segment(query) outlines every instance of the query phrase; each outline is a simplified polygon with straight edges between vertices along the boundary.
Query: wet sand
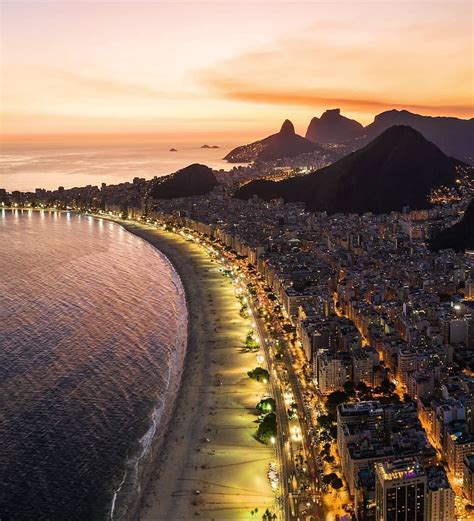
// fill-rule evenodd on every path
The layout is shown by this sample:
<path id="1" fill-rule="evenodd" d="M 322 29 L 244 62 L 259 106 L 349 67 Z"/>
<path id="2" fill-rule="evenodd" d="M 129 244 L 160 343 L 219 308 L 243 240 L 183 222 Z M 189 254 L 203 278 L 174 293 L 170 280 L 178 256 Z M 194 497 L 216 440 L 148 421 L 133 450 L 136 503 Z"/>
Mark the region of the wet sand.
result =
<path id="1" fill-rule="evenodd" d="M 185 290 L 188 310 L 188 350 L 175 411 L 151 473 L 150 483 L 143 496 L 140 514 L 133 518 L 142 521 L 187 521 L 198 519 L 219 521 L 234 520 L 260 520 L 266 508 L 275 511 L 275 498 L 267 478 L 268 464 L 276 459 L 274 451 L 256 441 L 253 436 L 256 430 L 255 405 L 267 391 L 266 386 L 249 379 L 245 373 L 257 365 L 255 355 L 243 352 L 243 342 L 251 326 L 250 320 L 241 318 L 231 279 L 222 275 L 218 268 L 201 247 L 174 234 L 143 225 L 120 222 L 126 229 L 153 244 L 169 258 L 180 276 Z M 258 507 L 258 513 L 250 513 Z"/>

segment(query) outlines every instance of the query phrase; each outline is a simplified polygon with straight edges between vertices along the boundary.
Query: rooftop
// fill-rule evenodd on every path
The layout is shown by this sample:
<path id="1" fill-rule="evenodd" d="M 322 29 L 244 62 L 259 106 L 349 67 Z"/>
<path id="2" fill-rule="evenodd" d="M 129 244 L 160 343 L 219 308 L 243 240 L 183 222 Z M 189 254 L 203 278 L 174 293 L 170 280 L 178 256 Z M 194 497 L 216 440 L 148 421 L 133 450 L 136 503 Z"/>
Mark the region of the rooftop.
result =
<path id="1" fill-rule="evenodd" d="M 371 414 L 376 413 L 383 413 L 383 409 L 379 401 L 371 400 L 373 401 L 365 401 L 354 403 L 344 403 L 338 406 L 338 414 L 345 416 L 354 416 Z"/>
<path id="2" fill-rule="evenodd" d="M 377 463 L 375 465 L 376 474 L 384 481 L 390 481 L 412 479 L 426 476 L 426 472 L 417 459 L 409 458 L 404 458 L 389 462 Z"/>

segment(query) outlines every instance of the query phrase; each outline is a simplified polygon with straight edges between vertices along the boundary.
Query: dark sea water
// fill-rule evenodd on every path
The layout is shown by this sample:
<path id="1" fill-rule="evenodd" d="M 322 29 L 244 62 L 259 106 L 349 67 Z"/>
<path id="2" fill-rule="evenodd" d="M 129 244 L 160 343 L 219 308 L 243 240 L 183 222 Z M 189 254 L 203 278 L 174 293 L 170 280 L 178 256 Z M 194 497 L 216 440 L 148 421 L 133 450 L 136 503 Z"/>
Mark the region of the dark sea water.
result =
<path id="1" fill-rule="evenodd" d="M 89 521 L 119 518 L 118 511 L 129 495 L 138 493 L 137 475 L 155 432 L 160 430 L 162 404 L 173 397 L 165 391 L 181 369 L 186 341 L 186 314 L 183 290 L 178 277 L 166 259 L 150 245 L 115 224 L 75 214 L 0 210 L 0 520 L 57 521 Z"/>

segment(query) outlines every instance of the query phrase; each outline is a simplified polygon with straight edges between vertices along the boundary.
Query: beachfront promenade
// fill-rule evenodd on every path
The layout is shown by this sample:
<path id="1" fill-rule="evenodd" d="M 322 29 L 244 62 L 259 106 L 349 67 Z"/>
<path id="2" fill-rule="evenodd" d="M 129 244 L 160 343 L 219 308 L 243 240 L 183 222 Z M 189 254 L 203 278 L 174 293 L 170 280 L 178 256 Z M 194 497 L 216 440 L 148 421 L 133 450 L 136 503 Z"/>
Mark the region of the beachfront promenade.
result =
<path id="1" fill-rule="evenodd" d="M 261 520 L 265 509 L 276 512 L 276 500 L 267 477 L 269 463 L 277 461 L 273 448 L 261 444 L 254 439 L 256 424 L 255 404 L 267 393 L 267 387 L 248 378 L 246 373 L 257 365 L 255 353 L 244 352 L 244 341 L 252 322 L 239 316 L 239 305 L 231 280 L 223 275 L 218 263 L 210 257 L 204 248 L 177 235 L 144 225 L 120 222 L 130 231 L 152 243 L 169 258 L 180 275 L 186 292 L 189 316 L 189 336 L 188 355 L 175 413 L 148 491 L 145 495 L 140 521 L 207 519 L 216 521 L 233 520 Z"/>
<path id="2" fill-rule="evenodd" d="M 309 428 L 306 421 L 301 390 L 293 372 L 293 365 L 284 349 L 283 360 L 274 366 L 275 350 L 274 341 L 268 333 L 266 326 L 254 304 L 251 296 L 247 295 L 252 315 L 251 327 L 255 329 L 261 342 L 271 377 L 272 396 L 276 399 L 277 407 L 276 411 L 279 425 L 279 435 L 275 441 L 280 467 L 280 486 L 277 494 L 280 500 L 279 508 L 284 519 L 291 521 L 313 516 L 318 519 L 334 519 L 334 513 L 330 507 L 326 510 L 317 499 L 318 494 L 314 487 L 314 481 L 319 479 L 319 470 L 315 462 L 314 450 L 311 444 Z M 222 250 L 219 254 L 215 244 L 208 243 L 204 237 L 193 236 L 186 232 L 185 237 L 192 238 L 202 251 L 214 250 L 219 258 L 219 264 L 223 263 L 232 274 L 237 290 L 246 295 L 247 276 L 245 266 L 234 258 L 232 254 Z M 289 422 L 287 412 L 290 402 L 286 403 L 286 388 L 291 388 L 290 392 L 299 407 L 298 417 Z M 288 374 L 290 381 L 285 384 L 279 374 Z M 172 236 L 180 238 L 180 233 L 177 228 Z M 229 517 L 219 517 L 214 519 L 238 519 L 229 515 Z M 244 519 L 261 519 L 261 513 L 256 517 L 252 516 Z M 283 335 L 279 341 L 286 344 Z M 256 281 L 252 277 L 248 280 Z"/>

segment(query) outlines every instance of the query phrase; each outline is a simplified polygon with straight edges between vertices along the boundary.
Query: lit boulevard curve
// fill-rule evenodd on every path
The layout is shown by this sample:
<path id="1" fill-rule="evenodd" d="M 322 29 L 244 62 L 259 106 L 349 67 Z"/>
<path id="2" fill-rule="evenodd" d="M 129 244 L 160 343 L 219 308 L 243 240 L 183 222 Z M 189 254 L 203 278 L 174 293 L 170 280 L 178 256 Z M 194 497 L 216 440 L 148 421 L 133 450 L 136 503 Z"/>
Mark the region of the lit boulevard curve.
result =
<path id="1" fill-rule="evenodd" d="M 290 506 L 289 500 L 290 488 L 290 484 L 295 474 L 294 461 L 289 440 L 290 430 L 286 408 L 281 389 L 278 377 L 278 373 L 269 350 L 270 342 L 268 336 L 260 318 L 258 317 L 251 298 L 249 298 L 251 308 L 260 340 L 264 353 L 270 376 L 270 385 L 272 390 L 272 394 L 276 402 L 276 410 L 278 429 L 278 434 L 276 442 L 277 450 L 280 462 L 281 473 L 280 480 L 282 492 L 282 505 L 284 513 L 284 519 L 291 521 L 295 518 L 295 512 Z"/>
<path id="2" fill-rule="evenodd" d="M 317 519 L 323 519 L 323 509 L 315 503 L 316 492 L 315 487 L 315 480 L 319 480 L 319 474 L 314 450 L 311 444 L 310 435 L 311 419 L 307 417 L 305 413 L 304 402 L 294 369 L 291 363 L 288 344 L 284 341 L 285 347 L 282 353 L 290 383 L 296 402 L 304 452 L 306 464 L 309 476 L 310 489 L 302 493 L 298 489 L 298 474 L 295 464 L 295 455 L 292 445 L 287 410 L 283 396 L 282 386 L 271 350 L 272 341 L 268 334 L 264 321 L 260 318 L 251 295 L 247 295 L 249 304 L 264 353 L 270 376 L 270 383 L 277 408 L 276 414 L 279 427 L 279 434 L 276 441 L 277 451 L 281 465 L 281 484 L 283 496 L 283 510 L 285 515 L 284 519 L 290 521 L 299 521 L 312 514 Z M 222 252 L 229 262 L 231 267 L 240 271 L 240 267 L 233 264 L 228 252 Z M 301 509 L 307 513 L 302 514 Z M 246 277 L 245 281 L 249 282 Z"/>

